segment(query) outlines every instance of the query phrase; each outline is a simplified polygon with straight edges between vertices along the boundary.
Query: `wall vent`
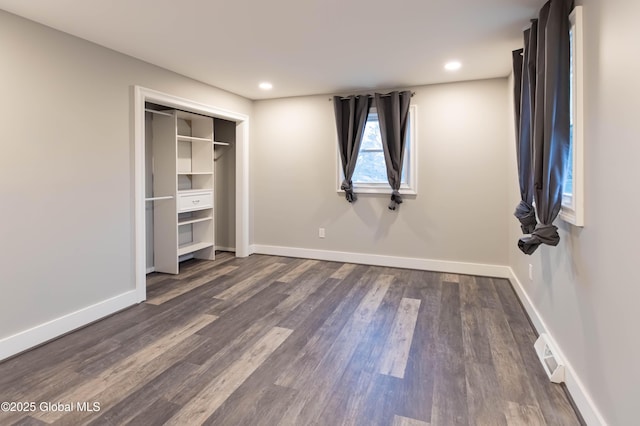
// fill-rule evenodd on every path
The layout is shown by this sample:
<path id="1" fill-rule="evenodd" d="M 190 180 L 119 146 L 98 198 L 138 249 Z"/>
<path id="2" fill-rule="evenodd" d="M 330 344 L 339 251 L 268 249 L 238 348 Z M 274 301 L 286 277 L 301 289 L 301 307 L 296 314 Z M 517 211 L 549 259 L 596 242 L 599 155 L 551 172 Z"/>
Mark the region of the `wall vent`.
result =
<path id="1" fill-rule="evenodd" d="M 551 382 L 558 383 L 564 382 L 565 378 L 565 368 L 563 360 L 560 359 L 557 352 L 551 343 L 548 334 L 541 334 L 534 344 L 535 351 L 539 358 L 543 367 Z"/>

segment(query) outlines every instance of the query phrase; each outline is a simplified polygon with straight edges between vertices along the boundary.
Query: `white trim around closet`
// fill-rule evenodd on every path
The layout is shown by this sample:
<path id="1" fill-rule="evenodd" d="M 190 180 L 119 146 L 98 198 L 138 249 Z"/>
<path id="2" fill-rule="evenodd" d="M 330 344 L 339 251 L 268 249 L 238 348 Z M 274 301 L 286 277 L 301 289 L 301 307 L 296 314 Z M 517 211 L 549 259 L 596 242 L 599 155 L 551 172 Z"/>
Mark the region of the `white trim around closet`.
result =
<path id="1" fill-rule="evenodd" d="M 135 277 L 137 301 L 142 303 L 146 298 L 146 278 L 145 191 L 145 102 L 149 102 L 201 114 L 236 122 L 236 257 L 245 257 L 249 255 L 249 128 L 249 116 L 208 105 L 138 86 L 134 86 L 134 201 Z"/>

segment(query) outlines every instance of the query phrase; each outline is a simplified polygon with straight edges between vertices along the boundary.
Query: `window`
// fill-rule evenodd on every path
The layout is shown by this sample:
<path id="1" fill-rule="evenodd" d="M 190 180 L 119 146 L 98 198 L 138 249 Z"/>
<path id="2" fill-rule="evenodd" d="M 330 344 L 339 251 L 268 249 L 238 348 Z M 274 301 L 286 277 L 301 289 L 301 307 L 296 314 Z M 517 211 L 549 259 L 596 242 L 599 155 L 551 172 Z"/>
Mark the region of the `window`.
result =
<path id="1" fill-rule="evenodd" d="M 570 29 L 571 61 L 570 66 L 570 140 L 569 159 L 565 173 L 565 181 L 563 186 L 562 209 L 559 217 L 567 222 L 577 226 L 583 226 L 584 222 L 583 213 L 583 107 L 583 57 L 582 6 L 577 6 L 570 15 L 571 24 Z"/>
<path id="2" fill-rule="evenodd" d="M 386 168 L 377 112 L 373 106 L 369 113 L 352 180 L 355 193 L 391 193 L 391 188 L 388 182 Z M 416 169 L 415 165 L 416 151 L 416 119 L 416 105 L 411 105 L 409 111 L 409 119 L 400 191 L 401 194 L 416 194 Z M 339 188 L 344 177 L 340 165 L 340 158 L 338 152 L 338 179 L 337 184 Z"/>

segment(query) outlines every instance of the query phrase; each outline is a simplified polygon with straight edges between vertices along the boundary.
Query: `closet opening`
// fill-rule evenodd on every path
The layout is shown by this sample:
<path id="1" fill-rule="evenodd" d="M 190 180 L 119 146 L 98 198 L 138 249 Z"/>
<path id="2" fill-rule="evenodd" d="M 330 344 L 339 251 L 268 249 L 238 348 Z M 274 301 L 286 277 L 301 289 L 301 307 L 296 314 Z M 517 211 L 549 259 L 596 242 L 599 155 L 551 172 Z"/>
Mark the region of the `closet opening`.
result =
<path id="1" fill-rule="evenodd" d="M 240 257 L 248 256 L 248 230 L 247 187 L 248 182 L 247 139 L 248 117 L 232 113 L 146 89 L 136 87 L 136 286 L 140 301 L 146 299 L 146 275 L 152 272 L 171 274 L 179 274 L 181 262 L 191 259 L 215 260 L 216 253 L 227 252 Z"/>

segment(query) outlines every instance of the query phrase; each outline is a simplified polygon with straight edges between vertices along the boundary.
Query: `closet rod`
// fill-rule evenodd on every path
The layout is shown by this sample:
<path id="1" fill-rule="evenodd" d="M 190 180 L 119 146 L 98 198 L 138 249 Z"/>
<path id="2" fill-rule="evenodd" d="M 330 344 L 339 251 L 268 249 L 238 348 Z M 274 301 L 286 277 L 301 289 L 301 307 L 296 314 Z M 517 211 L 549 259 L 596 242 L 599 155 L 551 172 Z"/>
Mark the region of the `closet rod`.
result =
<path id="1" fill-rule="evenodd" d="M 171 196 L 161 196 L 159 197 L 144 198 L 146 202 L 154 201 L 165 200 L 173 199 L 175 197 Z"/>
<path id="2" fill-rule="evenodd" d="M 145 111 L 148 112 L 160 115 L 169 116 L 173 116 L 173 114 L 168 113 L 161 111 L 145 108 Z"/>

